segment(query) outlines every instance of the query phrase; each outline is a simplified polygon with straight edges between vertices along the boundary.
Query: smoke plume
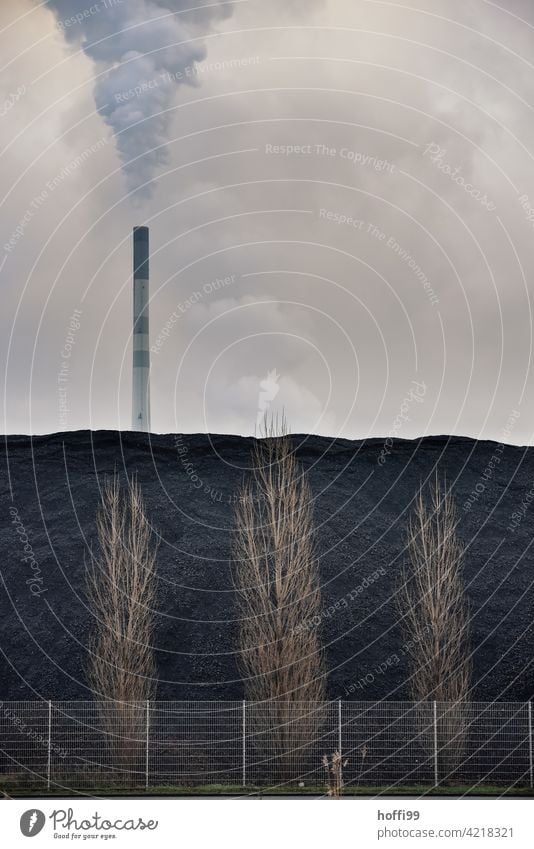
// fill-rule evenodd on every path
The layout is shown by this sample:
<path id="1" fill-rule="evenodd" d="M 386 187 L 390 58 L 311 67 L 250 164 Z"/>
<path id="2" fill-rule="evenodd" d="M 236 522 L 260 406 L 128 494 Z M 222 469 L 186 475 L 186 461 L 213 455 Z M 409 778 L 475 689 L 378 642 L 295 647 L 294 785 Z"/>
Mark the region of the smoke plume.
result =
<path id="1" fill-rule="evenodd" d="M 201 38 L 216 21 L 231 14 L 231 5 L 222 1 L 205 0 L 205 5 L 192 9 L 192 0 L 100 0 L 91 4 L 88 0 L 50 0 L 48 5 L 55 13 L 58 27 L 68 42 L 80 44 L 86 54 L 95 64 L 95 100 L 98 111 L 113 130 L 129 188 L 149 193 L 156 169 L 167 160 L 166 141 L 176 85 L 194 83 L 193 65 L 206 57 L 206 49 Z"/>

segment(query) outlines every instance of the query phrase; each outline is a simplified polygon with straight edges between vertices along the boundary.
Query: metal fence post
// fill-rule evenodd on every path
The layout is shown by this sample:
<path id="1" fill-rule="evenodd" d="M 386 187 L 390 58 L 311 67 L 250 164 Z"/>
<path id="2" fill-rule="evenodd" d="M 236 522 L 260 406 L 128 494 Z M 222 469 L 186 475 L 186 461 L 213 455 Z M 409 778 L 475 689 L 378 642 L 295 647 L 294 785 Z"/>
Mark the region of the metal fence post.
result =
<path id="1" fill-rule="evenodd" d="M 342 760 L 342 702 L 340 698 L 338 701 L 338 750 Z"/>
<path id="2" fill-rule="evenodd" d="M 51 702 L 49 699 L 48 704 L 48 744 L 47 767 L 47 788 L 50 792 L 51 784 Z"/>
<path id="3" fill-rule="evenodd" d="M 529 769 L 530 787 L 532 788 L 534 785 L 533 758 L 533 754 L 532 719 L 532 701 L 528 701 L 528 722 L 529 744 Z"/>
<path id="4" fill-rule="evenodd" d="M 149 715 L 150 703 L 148 699 L 146 702 L 146 733 L 145 756 L 145 789 L 148 789 L 149 783 Z"/>
<path id="5" fill-rule="evenodd" d="M 434 786 L 437 787 L 439 783 L 438 764 L 438 743 L 437 720 L 437 703 L 434 699 L 433 706 L 433 725 L 434 747 Z"/>
<path id="6" fill-rule="evenodd" d="M 242 703 L 242 785 L 245 786 L 246 784 L 246 700 L 243 700 Z"/>

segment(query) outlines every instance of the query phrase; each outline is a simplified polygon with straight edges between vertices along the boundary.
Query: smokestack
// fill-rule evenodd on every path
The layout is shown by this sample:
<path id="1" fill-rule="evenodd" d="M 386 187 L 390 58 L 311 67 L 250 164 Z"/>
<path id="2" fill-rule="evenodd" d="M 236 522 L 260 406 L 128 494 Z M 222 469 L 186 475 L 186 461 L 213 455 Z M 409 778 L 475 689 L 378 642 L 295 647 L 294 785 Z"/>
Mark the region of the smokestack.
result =
<path id="1" fill-rule="evenodd" d="M 150 432 L 150 406 L 149 383 L 150 360 L 149 343 L 149 231 L 147 227 L 142 226 L 133 228 L 133 376 L 132 399 L 132 427 L 134 431 Z"/>

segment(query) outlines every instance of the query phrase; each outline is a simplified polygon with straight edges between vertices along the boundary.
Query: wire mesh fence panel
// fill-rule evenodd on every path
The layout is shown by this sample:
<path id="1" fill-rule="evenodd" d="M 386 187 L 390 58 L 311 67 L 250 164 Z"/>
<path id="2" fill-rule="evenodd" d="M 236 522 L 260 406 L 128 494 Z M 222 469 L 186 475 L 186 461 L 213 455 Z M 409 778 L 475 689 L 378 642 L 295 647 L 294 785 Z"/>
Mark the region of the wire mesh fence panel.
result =
<path id="1" fill-rule="evenodd" d="M 143 787 L 145 782 L 146 720 L 146 703 L 96 702 L 59 702 L 53 704 L 51 723 L 52 762 L 51 775 L 55 787 L 88 788 L 104 787 L 117 788 Z"/>
<path id="2" fill-rule="evenodd" d="M 448 773 L 445 769 L 444 780 L 472 784 L 507 785 L 505 786 L 529 784 L 530 780 L 532 749 L 529 722 L 529 705 L 524 703 L 472 703 L 467 707 L 468 717 L 466 739 L 458 765 Z"/>
<path id="3" fill-rule="evenodd" d="M 251 787 L 301 785 L 306 788 L 325 789 L 329 777 L 324 761 L 340 750 L 344 761 L 343 777 L 346 788 L 449 785 L 530 786 L 534 780 L 532 718 L 532 705 L 523 703 L 348 702 L 148 702 L 138 703 L 92 702 L 41 702 L 0 702 L 0 789 L 25 788 L 84 790 L 130 788 L 141 792 L 145 787 L 218 785 Z"/>
<path id="4" fill-rule="evenodd" d="M 259 703 L 246 703 L 246 714 L 247 784 L 266 785 L 302 784 L 306 786 L 325 786 L 325 769 L 322 762 L 324 755 L 331 755 L 338 747 L 338 702 L 317 703 L 264 701 Z"/>
<path id="5" fill-rule="evenodd" d="M 345 782 L 349 785 L 448 785 L 461 784 L 502 785 L 525 784 L 530 781 L 532 749 L 530 744 L 529 705 L 522 703 L 436 703 L 429 701 L 421 703 L 395 702 L 369 703 L 343 702 L 343 755 L 349 760 L 345 770 Z"/>
<path id="6" fill-rule="evenodd" d="M 0 776 L 3 784 L 15 787 L 46 787 L 48 780 L 48 722 L 49 706 L 47 702 L 27 702 L 0 702 Z"/>
<path id="7" fill-rule="evenodd" d="M 148 780 L 151 785 L 202 785 L 213 784 L 242 785 L 243 769 L 243 711 L 241 702 L 152 702 L 150 706 L 148 762 Z"/>

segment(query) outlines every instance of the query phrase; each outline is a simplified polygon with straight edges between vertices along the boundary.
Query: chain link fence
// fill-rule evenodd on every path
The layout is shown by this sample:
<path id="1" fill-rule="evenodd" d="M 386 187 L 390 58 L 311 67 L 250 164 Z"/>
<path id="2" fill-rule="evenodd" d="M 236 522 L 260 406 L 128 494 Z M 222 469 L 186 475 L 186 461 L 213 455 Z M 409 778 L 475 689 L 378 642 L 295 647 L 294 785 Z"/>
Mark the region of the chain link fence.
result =
<path id="1" fill-rule="evenodd" d="M 344 785 L 368 787 L 464 785 L 533 786 L 533 736 L 531 703 L 504 702 L 457 704 L 440 703 L 332 701 L 322 703 L 272 702 L 173 702 L 155 701 L 131 704 L 104 702 L 24 702 L 0 702 L 0 787 L 83 790 L 169 786 L 184 787 L 223 785 L 243 788 L 284 785 L 324 788 L 326 776 L 322 758 L 338 750 L 347 761 L 344 771 Z"/>

